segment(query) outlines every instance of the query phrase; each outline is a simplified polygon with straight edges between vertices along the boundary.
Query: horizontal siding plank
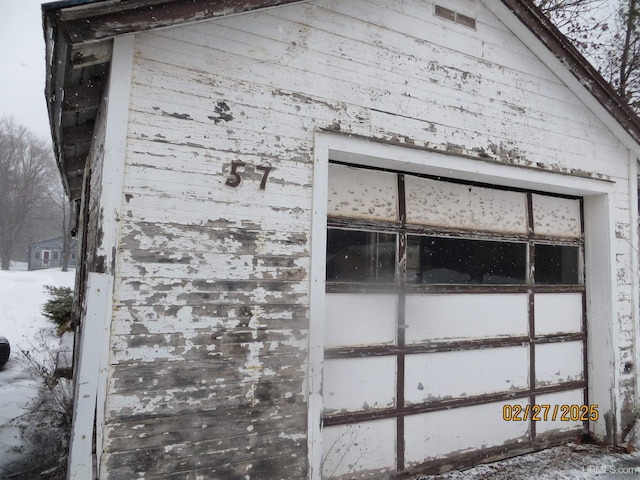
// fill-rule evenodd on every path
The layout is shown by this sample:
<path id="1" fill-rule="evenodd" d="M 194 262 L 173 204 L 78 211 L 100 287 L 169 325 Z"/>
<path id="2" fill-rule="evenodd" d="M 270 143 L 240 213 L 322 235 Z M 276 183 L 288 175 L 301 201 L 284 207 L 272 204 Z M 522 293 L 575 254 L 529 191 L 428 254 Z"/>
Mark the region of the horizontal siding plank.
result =
<path id="1" fill-rule="evenodd" d="M 214 202 L 201 199 L 184 199 L 161 196 L 145 195 L 139 192 L 123 205 L 123 215 L 131 218 L 135 218 L 139 221 L 149 223 L 179 223 L 185 225 L 215 225 L 226 224 L 232 227 L 245 225 L 249 228 L 263 228 L 267 230 L 290 229 L 294 231 L 302 231 L 310 224 L 310 198 L 306 199 L 306 205 L 296 206 L 273 206 L 260 202 L 258 198 L 253 203 Z M 255 215 L 256 209 L 260 209 L 260 216 Z"/>
<path id="2" fill-rule="evenodd" d="M 208 253 L 215 254 L 271 256 L 275 257 L 288 256 L 295 258 L 308 256 L 310 249 L 310 240 L 307 232 L 260 229 L 255 225 L 234 225 L 230 222 L 216 225 L 166 223 L 162 224 L 138 222 L 123 225 L 121 233 L 123 248 L 132 252 L 137 250 L 152 251 L 170 251 L 175 255 Z"/>
<path id="3" fill-rule="evenodd" d="M 110 480 L 130 480 L 134 478 L 141 478 L 134 475 L 141 469 L 134 467 L 149 464 L 150 475 L 145 475 L 144 479 L 153 480 L 166 480 L 170 479 L 185 480 L 200 480 L 204 477 L 219 480 L 235 480 L 248 478 L 276 478 L 280 480 L 296 480 L 305 476 L 306 468 L 306 455 L 298 450 L 295 454 L 291 453 L 283 455 L 269 456 L 258 456 L 249 460 L 241 461 L 234 451 L 226 452 L 220 462 L 211 463 L 211 452 L 204 452 L 198 457 L 192 458 L 186 454 L 186 459 L 179 462 L 171 461 L 169 466 L 165 468 L 160 465 L 154 465 L 154 458 L 164 453 L 164 449 L 159 449 L 152 451 L 143 451 L 137 454 L 129 452 L 107 455 L 105 464 L 113 466 L 123 466 L 117 469 L 117 476 L 109 476 Z M 245 453 L 241 457 L 248 457 Z M 149 456 L 146 460 L 143 455 Z"/>
<path id="4" fill-rule="evenodd" d="M 132 198 L 138 191 L 145 195 L 184 198 L 214 202 L 250 203 L 268 204 L 274 207 L 289 207 L 293 204 L 308 204 L 310 186 L 306 176 L 283 179 L 275 176 L 277 166 L 268 174 L 264 189 L 259 188 L 265 173 L 251 164 L 236 169 L 241 178 L 241 184 L 237 187 L 227 186 L 226 181 L 231 178 L 231 162 L 221 162 L 207 174 L 133 166 L 127 166 L 125 190 Z M 260 216 L 257 211 L 255 216 Z M 274 177 L 270 177 L 273 171 Z"/>
<path id="5" fill-rule="evenodd" d="M 298 379 L 263 379 L 259 382 L 235 382 L 225 383 L 222 379 L 215 384 L 205 386 L 189 386 L 178 388 L 170 388 L 161 392 L 153 391 L 145 391 L 122 393 L 118 392 L 111 396 L 107 405 L 111 423 L 130 424 L 123 430 L 113 428 L 111 435 L 114 439 L 130 435 L 130 430 L 140 423 L 178 415 L 190 415 L 235 413 L 240 415 L 244 409 L 278 407 L 284 408 L 288 405 L 305 403 L 306 399 L 303 383 Z"/>
<path id="6" fill-rule="evenodd" d="M 213 152 L 226 152 L 232 155 L 236 153 L 248 155 L 260 155 L 269 158 L 301 159 L 310 157 L 310 144 L 308 139 L 296 139 L 289 136 L 277 135 L 278 131 L 266 132 L 250 131 L 236 127 L 232 129 L 225 127 L 216 126 L 212 123 L 195 128 L 195 123 L 178 124 L 159 115 L 148 115 L 132 112 L 130 116 L 129 133 L 131 139 L 140 139 L 147 142 L 146 146 L 152 146 L 157 143 L 181 147 L 191 152 L 189 157 L 195 154 L 205 156 L 217 155 Z M 136 150 L 136 144 L 133 140 L 132 149 Z M 188 127 L 186 132 L 184 126 Z"/>
<path id="7" fill-rule="evenodd" d="M 302 259 L 290 259 L 292 265 L 280 267 L 269 265 L 269 257 L 259 258 L 248 256 L 244 258 L 237 256 L 229 256 L 225 257 L 220 254 L 213 254 L 208 256 L 198 254 L 196 259 L 194 255 L 174 257 L 176 263 L 172 263 L 172 256 L 160 253 L 144 252 L 147 258 L 154 257 L 164 258 L 165 262 L 158 263 L 136 261 L 141 257 L 123 255 L 123 264 L 119 270 L 119 274 L 126 278 L 133 278 L 142 271 L 144 271 L 144 278 L 148 280 L 162 278 L 167 278 L 171 279 L 184 278 L 216 280 L 254 280 L 283 281 L 287 282 L 305 280 L 308 275 L 310 264 L 308 258 Z M 130 258 L 131 262 L 127 262 Z"/>
<path id="8" fill-rule="evenodd" d="M 251 329 L 247 328 L 244 332 L 237 330 L 231 333 L 219 331 L 190 333 L 142 334 L 113 336 L 112 341 L 112 363 L 121 365 L 138 362 L 142 364 L 150 362 L 165 361 L 169 362 L 211 360 L 227 360 L 234 358 L 245 360 L 249 354 L 260 356 L 261 361 L 269 361 L 262 358 L 266 354 L 279 356 L 295 355 L 303 346 L 300 341 L 294 340 L 298 332 L 294 330 L 277 330 L 263 327 L 262 329 Z"/>
<path id="9" fill-rule="evenodd" d="M 112 368 L 111 386 L 121 394 L 132 393 L 143 391 L 147 394 L 156 393 L 161 399 L 164 392 L 172 389 L 189 388 L 206 389 L 220 384 L 235 383 L 249 383 L 279 379 L 304 379 L 306 350 L 299 350 L 297 354 L 272 354 L 260 355 L 251 351 L 252 345 L 262 343 L 259 339 L 247 344 L 245 357 L 240 356 L 190 361 L 171 361 L 157 360 L 153 362 L 137 362 L 114 364 Z M 266 338 L 273 338 L 268 335 L 262 335 Z M 282 339 L 288 334 L 284 333 Z"/>
<path id="10" fill-rule="evenodd" d="M 297 282 L 254 280 L 230 280 L 207 282 L 203 280 L 181 279 L 158 279 L 152 282 L 139 276 L 131 278 L 123 278 L 116 292 L 116 305 L 129 306 L 180 305 L 189 306 L 212 305 L 252 305 L 272 302 L 278 304 L 282 303 L 308 305 L 308 296 L 309 286 L 308 282 Z"/>
<path id="11" fill-rule="evenodd" d="M 308 310 L 305 305 L 280 303 L 258 303 L 247 305 L 236 304 L 194 305 L 151 305 L 119 306 L 114 314 L 114 324 L 112 335 L 169 334 L 181 331 L 184 335 L 199 334 L 214 335 L 218 332 L 223 332 L 231 330 L 246 331 L 265 329 L 273 330 L 294 329 L 305 329 L 307 324 Z M 249 328 L 250 321 L 253 326 Z"/>
<path id="12" fill-rule="evenodd" d="M 128 161 L 127 170 L 131 167 L 151 168 L 159 170 L 175 171 L 200 174 L 210 174 L 214 172 L 222 172 L 228 178 L 228 166 L 231 160 L 241 161 L 251 165 L 269 165 L 273 167 L 268 176 L 268 184 L 282 184 L 293 179 L 307 179 L 308 183 L 299 183 L 303 186 L 311 187 L 312 166 L 308 153 L 301 157 L 289 156 L 278 156 L 270 152 L 261 152 L 257 154 L 244 153 L 237 151 L 211 150 L 207 149 L 200 153 L 200 149 L 172 145 L 166 142 L 157 142 L 140 138 L 136 138 L 131 140 L 127 154 Z M 221 169 L 220 164 L 226 165 L 227 170 Z"/>
<path id="13" fill-rule="evenodd" d="M 297 425 L 291 430 L 287 429 L 286 421 L 274 432 L 274 424 L 259 421 L 259 416 L 270 414 L 277 417 L 277 412 L 272 409 L 253 409 L 249 406 L 243 413 L 248 417 L 242 422 L 233 422 L 234 418 L 241 412 L 235 411 L 212 412 L 208 411 L 200 412 L 196 415 L 176 415 L 146 420 L 142 423 L 118 424 L 118 430 L 111 428 L 114 432 L 114 448 L 125 451 L 131 449 L 131 445 L 135 444 L 136 450 L 157 447 L 168 441 L 173 444 L 180 445 L 185 442 L 185 431 L 190 433 L 189 442 L 198 443 L 224 438 L 236 438 L 235 444 L 240 448 L 249 448 L 256 449 L 280 441 L 277 439 L 289 437 L 299 446 L 306 439 L 296 434 Z"/>

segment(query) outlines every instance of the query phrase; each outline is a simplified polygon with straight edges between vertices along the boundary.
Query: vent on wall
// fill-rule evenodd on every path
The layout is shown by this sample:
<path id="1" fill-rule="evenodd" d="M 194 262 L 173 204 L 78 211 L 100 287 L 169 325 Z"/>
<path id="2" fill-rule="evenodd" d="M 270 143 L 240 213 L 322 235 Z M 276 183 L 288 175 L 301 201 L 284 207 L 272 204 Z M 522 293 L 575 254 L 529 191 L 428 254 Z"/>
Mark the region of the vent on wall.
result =
<path id="1" fill-rule="evenodd" d="M 439 17 L 443 18 L 470 28 L 476 29 L 476 20 L 473 18 L 459 13 L 453 10 L 443 7 L 439 5 L 435 5 L 435 15 Z"/>

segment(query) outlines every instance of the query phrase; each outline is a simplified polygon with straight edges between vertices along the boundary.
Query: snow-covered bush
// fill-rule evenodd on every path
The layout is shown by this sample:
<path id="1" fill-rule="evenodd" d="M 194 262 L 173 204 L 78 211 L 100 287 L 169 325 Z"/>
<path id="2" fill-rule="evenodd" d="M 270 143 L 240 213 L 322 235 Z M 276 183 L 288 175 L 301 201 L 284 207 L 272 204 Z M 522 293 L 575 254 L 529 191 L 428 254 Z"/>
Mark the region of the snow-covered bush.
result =
<path id="1" fill-rule="evenodd" d="M 44 285 L 45 289 L 51 297 L 42 307 L 43 315 L 53 321 L 58 327 L 58 331 L 60 334 L 70 329 L 70 324 L 73 305 L 73 291 L 67 287 L 57 287 L 50 285 Z"/>

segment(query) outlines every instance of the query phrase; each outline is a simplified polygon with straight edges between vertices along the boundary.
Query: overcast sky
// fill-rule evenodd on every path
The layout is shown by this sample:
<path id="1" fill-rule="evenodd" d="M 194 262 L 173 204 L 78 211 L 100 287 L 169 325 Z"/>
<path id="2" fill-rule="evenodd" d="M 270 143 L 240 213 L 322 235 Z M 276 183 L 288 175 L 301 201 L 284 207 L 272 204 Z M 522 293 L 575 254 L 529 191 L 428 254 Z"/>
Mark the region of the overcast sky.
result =
<path id="1" fill-rule="evenodd" d="M 0 117 L 13 116 L 16 123 L 21 124 L 37 135 L 49 141 L 51 139 L 44 93 L 45 83 L 45 52 L 41 13 L 41 0 L 0 0 L 2 11 L 0 15 Z"/>

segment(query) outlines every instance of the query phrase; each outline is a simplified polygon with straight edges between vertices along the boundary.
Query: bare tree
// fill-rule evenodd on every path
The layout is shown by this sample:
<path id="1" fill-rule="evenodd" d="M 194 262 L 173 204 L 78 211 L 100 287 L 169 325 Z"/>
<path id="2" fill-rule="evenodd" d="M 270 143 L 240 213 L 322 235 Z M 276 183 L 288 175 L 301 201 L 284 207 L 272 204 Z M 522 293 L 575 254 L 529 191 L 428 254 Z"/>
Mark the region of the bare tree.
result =
<path id="1" fill-rule="evenodd" d="M 615 22 L 615 33 L 612 37 L 603 69 L 603 74 L 616 89 L 619 94 L 633 107 L 636 112 L 640 111 L 640 0 L 621 0 Z"/>
<path id="2" fill-rule="evenodd" d="M 586 28 L 583 24 L 585 20 L 594 20 L 597 26 L 599 26 L 604 17 L 600 14 L 609 2 L 609 0 L 536 0 L 535 3 L 543 12 L 553 20 L 556 25 L 567 34 L 578 31 L 582 32 Z M 567 27 L 575 26 L 568 30 Z"/>
<path id="3" fill-rule="evenodd" d="M 640 112 L 640 0 L 535 0 L 538 6 L 592 63 L 602 75 L 629 104 L 636 112 Z"/>
<path id="4" fill-rule="evenodd" d="M 56 176 L 52 148 L 43 140 L 38 138 L 24 127 L 15 123 L 12 118 L 2 117 L 0 121 L 0 269 L 9 270 L 10 260 L 17 242 L 30 220 L 45 203 L 52 180 Z"/>
<path id="5" fill-rule="evenodd" d="M 603 64 L 603 59 L 607 56 L 611 38 L 610 29 L 612 18 L 609 8 L 610 0 L 536 0 L 535 2 L 541 9 L 553 22 L 572 42 L 584 56 L 588 58 L 597 68 Z"/>

